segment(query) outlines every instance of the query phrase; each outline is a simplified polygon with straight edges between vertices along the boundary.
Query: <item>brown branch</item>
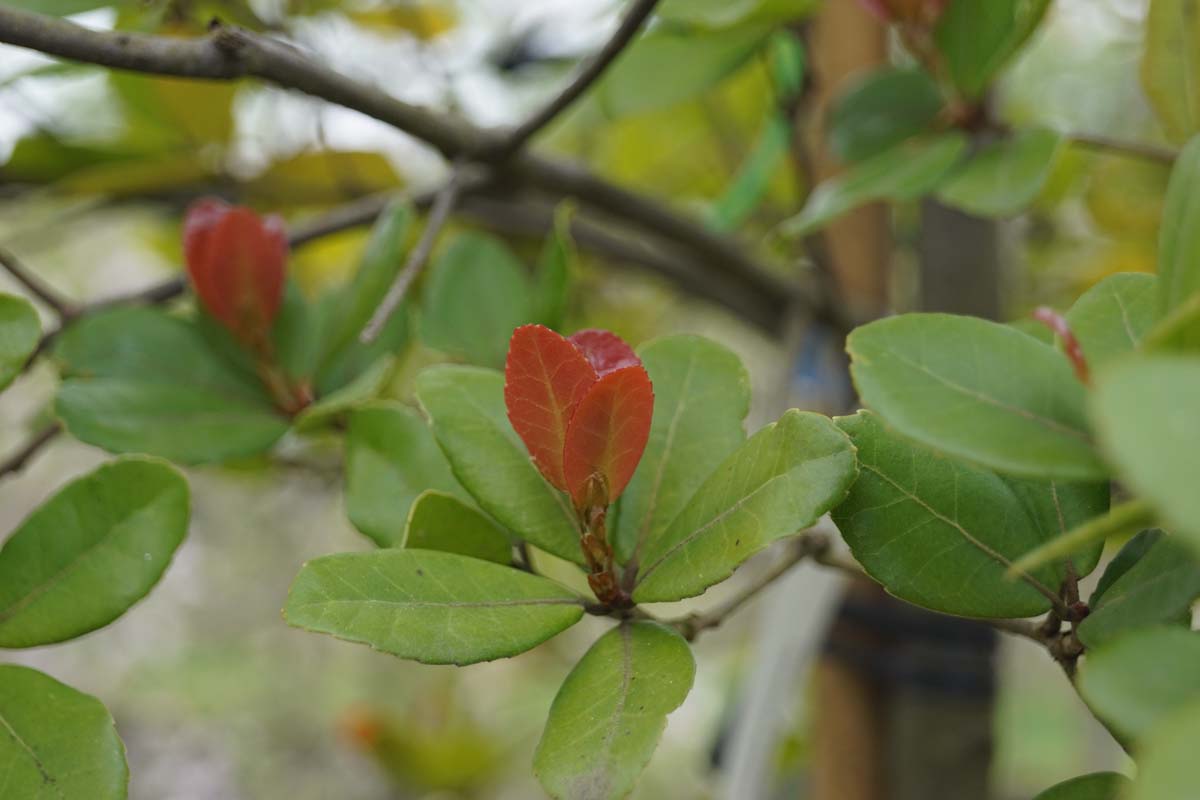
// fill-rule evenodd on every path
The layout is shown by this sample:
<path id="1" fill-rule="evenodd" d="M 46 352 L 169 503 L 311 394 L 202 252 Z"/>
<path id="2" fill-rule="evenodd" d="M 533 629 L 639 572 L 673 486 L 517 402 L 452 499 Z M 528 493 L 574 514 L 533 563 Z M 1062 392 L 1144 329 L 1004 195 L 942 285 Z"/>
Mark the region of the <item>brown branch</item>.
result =
<path id="1" fill-rule="evenodd" d="M 839 309 L 825 306 L 818 295 L 793 282 L 783 279 L 749 255 L 741 243 L 708 230 L 701 222 L 681 215 L 658 202 L 609 183 L 581 167 L 520 151 L 504 162 L 501 133 L 481 129 L 465 121 L 409 105 L 372 86 L 363 85 L 327 67 L 288 44 L 234 28 L 218 28 L 209 36 L 193 39 L 90 30 L 66 21 L 0 6 L 0 41 L 35 49 L 48 54 L 114 68 L 192 78 L 224 80 L 255 77 L 353 109 L 398 128 L 426 142 L 451 159 L 461 158 L 487 164 L 526 184 L 578 199 L 583 203 L 649 235 L 669 239 L 695 261 L 736 276 L 761 294 L 775 299 L 759 316 L 771 320 L 769 330 L 779 330 L 786 310 L 794 300 L 811 309 L 818 319 L 842 319 Z"/>
<path id="2" fill-rule="evenodd" d="M 1178 154 L 1170 149 L 1143 143 L 1118 140 L 1099 135 L 1083 134 L 1071 134 L 1066 137 L 1070 142 L 1082 147 L 1170 165 L 1174 163 Z"/>
<path id="3" fill-rule="evenodd" d="M 60 319 L 68 319 L 76 313 L 77 309 L 74 304 L 62 297 L 55 291 L 43 283 L 31 272 L 9 251 L 0 248 L 0 264 L 10 275 L 33 295 L 54 311 Z"/>
<path id="4" fill-rule="evenodd" d="M 588 90 L 633 40 L 658 3 L 658 0 L 636 0 L 623 18 L 615 32 L 596 55 L 590 59 L 576 77 L 558 94 L 511 132 L 492 156 L 493 160 L 505 160 L 520 149 L 531 139 Z"/>
<path id="5" fill-rule="evenodd" d="M 361 333 L 360 340 L 369 344 L 375 340 L 404 298 L 409 288 L 427 262 L 439 236 L 449 219 L 457 203 L 464 185 L 464 170 L 456 165 L 444 186 L 437 192 L 420 238 Z"/>
<path id="6" fill-rule="evenodd" d="M 53 422 L 39 431 L 24 445 L 0 464 L 0 477 L 22 470 L 30 459 L 52 441 L 63 430 L 58 422 Z"/>

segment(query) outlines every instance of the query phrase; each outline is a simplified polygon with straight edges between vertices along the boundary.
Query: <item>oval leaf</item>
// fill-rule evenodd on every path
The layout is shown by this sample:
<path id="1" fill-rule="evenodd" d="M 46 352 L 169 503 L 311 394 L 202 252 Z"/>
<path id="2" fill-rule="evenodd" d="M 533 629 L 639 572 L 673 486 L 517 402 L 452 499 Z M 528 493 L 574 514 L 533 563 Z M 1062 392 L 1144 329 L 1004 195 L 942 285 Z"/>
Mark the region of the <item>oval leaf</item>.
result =
<path id="1" fill-rule="evenodd" d="M 1009 217 L 1024 211 L 1040 194 L 1054 165 L 1063 141 L 1059 134 L 1043 129 L 1029 129 L 1010 138 L 985 146 L 973 155 L 967 163 L 955 170 L 939 188 L 937 197 L 945 203 L 982 217 Z"/>
<path id="2" fill-rule="evenodd" d="M 1060 783 L 1039 794 L 1034 800 L 1117 800 L 1132 783 L 1127 777 L 1119 773 L 1101 772 L 1082 776 Z"/>
<path id="3" fill-rule="evenodd" d="M 1178 628 L 1154 628 L 1128 634 L 1089 654 L 1079 672 L 1078 687 L 1082 696 L 1097 716 L 1123 736 L 1134 740 L 1142 738 L 1162 719 L 1178 707 L 1200 699 L 1200 634 Z"/>
<path id="4" fill-rule="evenodd" d="M 30 647 L 71 639 L 109 624 L 145 595 L 158 582 L 186 533 L 189 515 L 188 487 L 182 475 L 163 462 L 131 457 L 118 460 L 68 484 L 45 504 L 33 512 L 0 549 L 0 647 Z"/>
<path id="5" fill-rule="evenodd" d="M 5 664 L 0 666 L 0 775 L 5 776 L 2 786 L 6 797 L 34 800 L 56 800 L 60 798 L 87 798 L 91 800 L 124 800 L 127 796 L 128 773 L 124 746 L 117 734 L 112 716 L 100 702 L 31 668 Z"/>
<path id="6" fill-rule="evenodd" d="M 568 485 L 564 476 L 563 463 L 567 427 L 580 401 L 597 379 L 596 371 L 580 349 L 559 334 L 541 325 L 525 325 L 516 329 L 511 336 L 505 367 L 504 397 L 508 418 L 543 475 L 556 487 L 565 491 Z"/>
<path id="7" fill-rule="evenodd" d="M 638 464 L 646 445 L 653 413 L 654 395 L 650 379 L 644 368 L 639 365 L 610 372 L 590 387 L 579 403 L 567 428 L 563 461 L 567 487 L 578 508 L 587 503 L 587 489 L 590 477 L 597 473 L 605 478 L 609 504 L 620 496 Z"/>
<path id="8" fill-rule="evenodd" d="M 546 578 L 462 555 L 432 551 L 395 549 L 332 555 L 306 563 L 292 584 L 284 614 L 289 625 L 367 644 L 378 650 L 423 663 L 464 665 L 516 655 L 537 645 L 577 622 L 584 612 L 581 597 Z"/>
<path id="9" fill-rule="evenodd" d="M 646 546 L 633 597 L 640 602 L 669 601 L 694 596 L 729 576 L 739 564 L 777 539 L 797 533 L 810 526 L 845 497 L 857 473 L 854 450 L 847 436 L 826 417 L 791 409 L 778 422 L 765 427 L 732 453 L 701 486 L 660 538 Z"/>
<path id="10" fill-rule="evenodd" d="M 631 366 L 641 366 L 642 362 L 630 346 L 622 339 L 610 331 L 599 329 L 587 329 L 576 332 L 569 337 L 568 341 L 584 355 L 595 371 L 598 377 L 602 377 L 611 372 Z"/>
<path id="11" fill-rule="evenodd" d="M 836 103 L 830 115 L 830 146 L 841 160 L 851 162 L 860 161 L 885 150 L 910 137 L 929 130 L 943 107 L 943 98 L 937 83 L 925 70 L 918 68 L 887 68 L 874 71 L 857 80 Z"/>
<path id="12" fill-rule="evenodd" d="M 37 346 L 40 338 L 40 322 L 36 311 L 31 304 L 19 297 L 0 293 L 0 389 L 6 388 L 22 370 Z"/>
<path id="13" fill-rule="evenodd" d="M 659 538 L 696 490 L 729 454 L 745 441 L 744 421 L 750 405 L 749 376 L 737 356 L 721 345 L 701 337 L 684 335 L 657 340 L 641 347 L 640 354 L 653 385 L 655 407 L 648 442 L 639 465 L 622 496 L 611 535 L 619 558 L 626 562 L 643 547 Z"/>
<path id="14" fill-rule="evenodd" d="M 1032 478 L 1075 480 L 1104 479 L 1108 473 L 1093 449 L 1083 409 L 1084 392 L 1064 355 L 1011 327 L 976 318 L 941 314 L 907 314 L 867 324 L 849 335 L 847 348 L 852 358 L 852 375 L 863 402 L 897 431 L 924 444 L 1000 472 Z"/>
<path id="15" fill-rule="evenodd" d="M 412 505 L 402 547 L 409 549 L 423 549 L 454 553 L 505 565 L 512 562 L 512 546 L 503 530 L 479 512 L 452 495 L 434 491 L 426 491 L 420 495 Z"/>
<path id="16" fill-rule="evenodd" d="M 382 547 L 394 547 L 402 540 L 413 502 L 424 490 L 431 489 L 467 496 L 454 478 L 429 428 L 415 410 L 397 404 L 381 403 L 355 411 L 350 417 L 346 440 L 345 499 L 347 515 L 354 526 Z"/>
<path id="17" fill-rule="evenodd" d="M 1168 137 L 1174 142 L 1182 142 L 1200 130 L 1200 62 L 1195 58 L 1200 49 L 1200 15 L 1193 0 L 1151 0 L 1145 26 L 1145 46 L 1141 68 L 1142 85 Z"/>
<path id="18" fill-rule="evenodd" d="M 1125 797 L 1129 800 L 1173 800 L 1195 796 L 1196 782 L 1196 767 L 1195 744 L 1200 738 L 1200 700 L 1193 700 L 1189 705 L 1177 710 L 1149 733 L 1138 752 L 1138 776 L 1133 788 Z"/>
<path id="19" fill-rule="evenodd" d="M 1092 395 L 1092 409 L 1101 443 L 1126 483 L 1150 503 L 1166 523 L 1164 527 L 1188 541 L 1196 550 L 1200 551 L 1200 493 L 1195 490 L 1195 476 L 1200 474 L 1200 427 L 1196 423 L 1196 410 L 1200 405 L 1200 358 L 1157 357 L 1132 360 L 1116 364 L 1101 374 Z"/>
<path id="20" fill-rule="evenodd" d="M 556 696 L 534 758 L 534 770 L 546 791 L 557 800 L 618 800 L 627 796 L 651 757 L 666 726 L 667 715 L 680 706 L 692 687 L 696 667 L 689 645 L 675 632 L 654 622 L 625 623 L 602 636 L 573 669 Z"/>
<path id="21" fill-rule="evenodd" d="M 970 617 L 999 618 L 1032 616 L 1050 608 L 1049 600 L 1033 585 L 1035 581 L 1054 594 L 1066 573 L 1062 564 L 1036 571 L 1030 580 L 1018 582 L 1007 579 L 1004 573 L 1017 556 L 1061 534 L 1062 530 L 1103 511 L 1108 502 L 1108 484 L 1063 485 L 1007 480 L 991 472 L 946 457 L 903 438 L 886 428 L 876 415 L 862 413 L 837 420 L 858 448 L 860 472 L 847 500 L 833 510 L 833 518 L 863 568 L 893 594 L 909 602 L 941 612 Z M 1101 551 L 1098 544 L 1074 560 L 1078 576 L 1092 572 Z"/>
<path id="22" fill-rule="evenodd" d="M 421 372 L 416 381 L 418 399 L 430 418 L 435 438 L 449 461 L 454 475 L 484 511 L 522 539 L 557 556 L 579 563 L 584 563 L 575 516 L 566 498 L 546 482 L 531 460 L 524 445 L 507 420 L 503 398 L 503 377 L 496 371 L 462 366 L 438 366 Z"/>
<path id="23" fill-rule="evenodd" d="M 1079 341 L 1090 368 L 1094 371 L 1119 356 L 1137 349 L 1156 320 L 1158 278 L 1153 275 L 1142 273 L 1120 273 L 1106 277 L 1082 295 L 1065 315 L 1072 331 Z"/>
<path id="24" fill-rule="evenodd" d="M 1200 183 L 1200 136 L 1195 136 L 1184 148 L 1175 162 L 1168 185 L 1159 242 L 1159 313 L 1163 316 L 1184 305 L 1200 291 L 1200 201 L 1196 188 Z M 1193 8 L 1196 18 L 1195 24 L 1200 26 L 1200 14 Z"/>

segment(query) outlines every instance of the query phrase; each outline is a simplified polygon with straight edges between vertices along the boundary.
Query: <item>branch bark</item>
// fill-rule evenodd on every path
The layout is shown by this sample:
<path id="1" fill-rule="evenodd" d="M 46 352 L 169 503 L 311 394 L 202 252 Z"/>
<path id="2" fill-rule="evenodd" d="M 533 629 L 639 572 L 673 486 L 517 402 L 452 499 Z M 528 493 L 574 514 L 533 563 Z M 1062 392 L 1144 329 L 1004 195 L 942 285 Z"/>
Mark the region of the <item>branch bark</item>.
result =
<path id="1" fill-rule="evenodd" d="M 52 309 L 60 319 L 67 319 L 74 315 L 77 310 L 75 306 L 45 284 L 30 271 L 11 253 L 6 250 L 0 249 L 0 265 L 19 283 L 29 291 L 32 295 Z"/>
<path id="2" fill-rule="evenodd" d="M 19 471 L 25 467 L 29 460 L 53 440 L 62 430 L 61 426 L 57 421 L 46 426 L 37 433 L 24 445 L 16 452 L 0 463 L 0 477 Z"/>

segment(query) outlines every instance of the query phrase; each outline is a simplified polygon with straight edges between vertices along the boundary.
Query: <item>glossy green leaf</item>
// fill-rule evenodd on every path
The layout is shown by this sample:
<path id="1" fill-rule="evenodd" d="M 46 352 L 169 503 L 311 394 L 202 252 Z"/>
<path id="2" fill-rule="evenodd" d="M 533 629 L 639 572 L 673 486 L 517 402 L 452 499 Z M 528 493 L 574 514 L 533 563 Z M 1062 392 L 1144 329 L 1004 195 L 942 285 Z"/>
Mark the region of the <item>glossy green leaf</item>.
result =
<path id="1" fill-rule="evenodd" d="M 1162 538 L 1108 587 L 1093 605 L 1091 613 L 1077 628 L 1078 638 L 1089 648 L 1098 647 L 1127 631 L 1159 624 L 1186 620 L 1190 626 L 1192 604 L 1200 595 L 1200 560 L 1186 547 L 1169 536 Z"/>
<path id="2" fill-rule="evenodd" d="M 461 234 L 433 264 L 422 308 L 421 332 L 425 343 L 431 347 L 462 357 L 481 366 L 498 367 L 503 365 L 509 341 L 515 328 L 529 321 L 534 309 L 530 308 L 528 280 L 523 267 L 503 243 L 491 237 L 480 234 Z"/>
<path id="3" fill-rule="evenodd" d="M 385 549 L 366 553 L 347 553 L 323 557 L 306 563 L 291 586 L 284 617 L 293 626 L 367 644 L 380 651 L 429 664 L 467 664 L 513 656 L 530 649 L 576 623 L 583 615 L 583 599 L 559 584 L 536 575 L 462 555 L 426 550 Z"/>
<path id="4" fill-rule="evenodd" d="M 607 116 L 615 118 L 663 110 L 703 95 L 749 60 L 761 47 L 771 31 L 770 25 L 747 24 L 712 32 L 680 29 L 672 26 L 662 26 L 642 34 L 614 63 L 591 91 L 595 101 Z M 652 74 L 655 80 L 646 80 Z"/>
<path id="5" fill-rule="evenodd" d="M 41 332 L 40 323 L 37 313 L 31 304 L 21 298 L 12 295 L 0 294 L 0 389 L 7 387 L 22 370 L 38 344 Z"/>
<path id="6" fill-rule="evenodd" d="M 116 452 L 143 452 L 185 463 L 205 463 L 262 453 L 284 434 L 289 421 L 274 410 L 254 375 L 243 372 L 219 356 L 197 325 L 152 309 L 125 308 L 86 317 L 70 326 L 59 339 L 55 353 L 62 366 L 64 379 L 56 398 L 56 411 L 72 434 L 83 441 Z"/>
<path id="7" fill-rule="evenodd" d="M 1157 511 L 1168 530 L 1189 542 L 1195 550 L 1200 551 L 1200 492 L 1196 491 L 1195 479 L 1200 473 L 1200 427 L 1196 423 L 1196 410 L 1200 405 L 1200 358 L 1161 357 L 1122 361 L 1100 374 L 1092 394 L 1092 410 L 1101 444 L 1123 480 Z"/>
<path id="8" fill-rule="evenodd" d="M 512 562 L 512 546 L 504 531 L 488 518 L 453 495 L 430 490 L 419 495 L 412 505 L 405 533 L 403 548 L 443 551 L 506 565 Z"/>
<path id="9" fill-rule="evenodd" d="M 1093 371 L 1120 356 L 1136 349 L 1154 324 L 1157 306 L 1157 278 L 1153 275 L 1141 273 L 1118 273 L 1105 278 L 1082 295 L 1065 315 L 1067 321 L 1082 347 L 1089 366 Z"/>
<path id="10" fill-rule="evenodd" d="M 188 486 L 182 475 L 165 463 L 128 456 L 101 467 L 72 482 L 32 513 L 0 548 L 0 647 L 31 647 L 71 639 L 109 624 L 145 595 L 158 582 L 187 531 L 189 512 Z"/>
<path id="11" fill-rule="evenodd" d="M 1106 566 L 1088 601 L 1091 607 L 1096 607 L 1100 600 L 1116 581 L 1129 571 L 1166 534 L 1160 529 L 1145 529 L 1129 539 Z"/>
<path id="12" fill-rule="evenodd" d="M 891 593 L 909 602 L 944 613 L 983 618 L 1029 617 L 1049 609 L 1049 600 L 1028 580 L 1010 581 L 1004 573 L 1014 558 L 1107 508 L 1108 484 L 1071 484 L 1014 480 L 952 459 L 903 438 L 886 428 L 876 414 L 862 413 L 837 420 L 857 447 L 860 472 L 848 498 L 833 511 L 833 518 L 859 563 Z M 1055 594 L 1066 573 L 1064 563 L 1036 570 L 1031 578 Z M 1077 575 L 1090 574 L 1100 555 L 1099 544 L 1073 559 Z"/>
<path id="13" fill-rule="evenodd" d="M 1059 134 L 1048 130 L 1035 128 L 1020 132 L 1010 138 L 985 146 L 951 174 L 938 189 L 938 198 L 945 203 L 982 217 L 1008 217 L 1025 211 L 1043 189 L 1060 152 L 1063 140 Z"/>
<path id="14" fill-rule="evenodd" d="M 99 701 L 31 668 L 0 663 L 0 772 L 4 796 L 16 800 L 63 800 L 67 798 L 86 798 L 90 800 L 125 800 L 129 778 L 124 746 L 117 734 L 112 716 Z"/>
<path id="15" fill-rule="evenodd" d="M 358 343 L 358 338 L 401 267 L 412 219 L 412 208 L 406 201 L 395 200 L 381 213 L 372 230 L 371 236 L 351 280 L 333 293 L 320 362 L 321 372 L 333 370 L 337 362 L 345 359 Z"/>
<path id="16" fill-rule="evenodd" d="M 953 132 L 908 140 L 886 151 L 856 164 L 841 174 L 817 186 L 801 213 L 783 223 L 780 230 L 787 236 L 802 236 L 815 231 L 845 213 L 861 205 L 878 200 L 903 201 L 917 199 L 938 187 L 965 153 L 968 140 L 961 133 Z"/>
<path id="17" fill-rule="evenodd" d="M 844 161 L 856 162 L 883 152 L 909 138 L 929 130 L 943 107 L 943 96 L 936 82 L 927 72 L 919 68 L 894 68 L 888 67 L 871 72 L 860 78 L 835 102 L 830 114 L 829 143 L 836 155 Z"/>
<path id="18" fill-rule="evenodd" d="M 745 440 L 744 422 L 750 403 L 749 375 L 735 354 L 711 340 L 687 335 L 663 338 L 644 345 L 638 351 L 655 389 L 655 408 L 649 439 L 639 466 L 621 499 L 614 524 L 610 523 L 611 537 L 619 558 L 626 562 L 637 550 L 658 539 L 709 475 Z"/>
<path id="19" fill-rule="evenodd" d="M 633 599 L 642 602 L 669 601 L 694 596 L 731 575 L 738 565 L 776 540 L 797 533 L 810 526 L 845 497 L 857 474 L 854 451 L 848 437 L 824 416 L 791 409 L 776 422 L 762 429 L 726 458 L 700 486 L 660 537 L 645 543 Z"/>
<path id="20" fill-rule="evenodd" d="M 1200 183 L 1200 136 L 1195 136 L 1176 159 L 1168 186 L 1159 243 L 1159 311 L 1163 317 L 1187 303 L 1200 291 L 1200 195 L 1196 188 Z M 1200 25 L 1200 4 L 1196 4 L 1197 25 Z"/>
<path id="21" fill-rule="evenodd" d="M 1200 131 L 1200 52 L 1200 5 L 1194 0 L 1151 0 L 1145 28 L 1145 45 L 1141 67 L 1142 85 L 1168 137 L 1174 142 L 1182 142 Z"/>
<path id="22" fill-rule="evenodd" d="M 1025 477 L 1070 480 L 1106 479 L 1107 471 L 1094 450 L 1083 408 L 1085 393 L 1063 354 L 1010 327 L 976 318 L 941 314 L 907 314 L 870 323 L 849 334 L 847 347 L 852 359 L 852 376 L 863 402 L 898 432 L 927 445 L 997 471 Z"/>
<path id="23" fill-rule="evenodd" d="M 663 626 L 648 622 L 625 623 L 607 632 L 588 651 L 571 672 L 555 698 L 534 758 L 534 771 L 549 795 L 557 800 L 618 800 L 627 796 L 651 758 L 666 725 L 667 715 L 683 703 L 694 681 L 695 663 L 689 646 L 679 634 Z"/>
<path id="24" fill-rule="evenodd" d="M 424 371 L 417 377 L 417 397 L 430 418 L 435 436 L 456 477 L 483 510 L 520 538 L 557 556 L 583 564 L 577 523 L 566 497 L 547 483 L 535 466 L 507 418 L 503 395 L 503 375 L 492 370 L 458 366 L 439 366 Z"/>
<path id="25" fill-rule="evenodd" d="M 466 496 L 454 477 L 429 428 L 415 410 L 398 404 L 380 403 L 354 411 L 350 416 L 346 438 L 345 497 L 347 515 L 356 528 L 371 538 L 381 547 L 394 547 L 402 541 L 413 501 L 425 491 L 431 489 Z"/>
<path id="26" fill-rule="evenodd" d="M 936 43 L 943 56 L 947 72 L 960 91 L 972 98 L 982 95 L 998 72 L 1011 58 L 1037 27 L 1050 4 L 1050 0 L 989 0 L 983 4 L 976 0 L 951 0 L 939 20 L 935 35 Z"/>
<path id="27" fill-rule="evenodd" d="M 1118 800 L 1125 789 L 1131 785 L 1131 781 L 1123 774 L 1111 772 L 1100 772 L 1074 778 L 1058 784 L 1037 795 L 1033 800 Z"/>
<path id="28" fill-rule="evenodd" d="M 1200 738 L 1200 700 L 1194 700 L 1186 706 L 1177 710 L 1148 734 L 1138 752 L 1138 775 L 1132 790 L 1125 796 L 1125 800 L 1173 800 L 1194 796 L 1196 788 L 1196 767 L 1195 744 Z"/>
<path id="29" fill-rule="evenodd" d="M 1130 633 L 1088 654 L 1078 674 L 1078 688 L 1083 698 L 1098 717 L 1124 737 L 1133 740 L 1141 739 L 1161 720 L 1175 709 L 1200 698 L 1200 635 L 1182 628 L 1159 627 Z"/>

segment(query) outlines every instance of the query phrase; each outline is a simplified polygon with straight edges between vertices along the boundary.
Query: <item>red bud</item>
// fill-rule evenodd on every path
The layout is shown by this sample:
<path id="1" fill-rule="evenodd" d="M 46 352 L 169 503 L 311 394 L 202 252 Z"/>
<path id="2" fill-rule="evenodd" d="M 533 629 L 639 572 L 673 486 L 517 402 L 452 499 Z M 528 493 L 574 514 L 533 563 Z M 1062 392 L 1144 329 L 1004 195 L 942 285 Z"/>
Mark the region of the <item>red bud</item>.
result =
<path id="1" fill-rule="evenodd" d="M 207 198 L 196 202 L 187 212 L 184 229 L 184 248 L 187 267 L 196 294 L 205 310 L 247 345 L 258 346 L 265 341 L 282 301 L 286 271 L 288 247 L 283 221 L 277 216 L 261 217 L 248 208 L 229 205 L 217 199 Z"/>

